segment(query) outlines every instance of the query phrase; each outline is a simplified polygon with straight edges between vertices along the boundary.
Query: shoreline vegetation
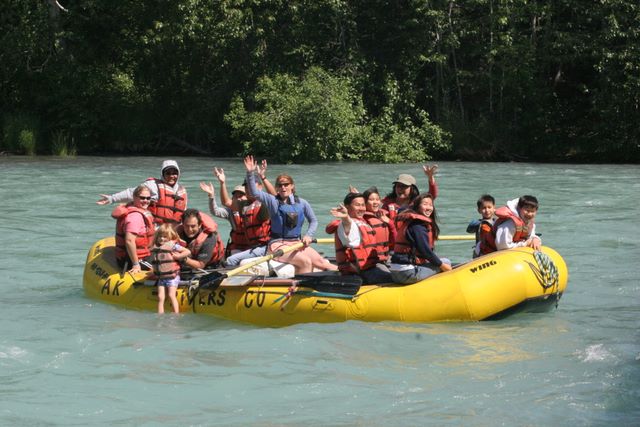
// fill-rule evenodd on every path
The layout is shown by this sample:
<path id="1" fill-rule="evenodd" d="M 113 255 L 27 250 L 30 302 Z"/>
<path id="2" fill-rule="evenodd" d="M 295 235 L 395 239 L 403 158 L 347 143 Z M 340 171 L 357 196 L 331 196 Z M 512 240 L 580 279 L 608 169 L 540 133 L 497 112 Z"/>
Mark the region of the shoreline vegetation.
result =
<path id="1" fill-rule="evenodd" d="M 599 1 L 586 8 L 577 0 L 550 2 L 471 0 L 375 2 L 337 0 L 250 0 L 230 1 L 178 0 L 167 3 L 95 0 L 81 2 L 8 0 L 0 20 L 5 31 L 0 46 L 0 155 L 150 155 L 230 157 L 250 153 L 284 163 L 300 163 L 353 160 L 386 163 L 438 160 L 579 163 L 640 163 L 640 4 L 632 0 Z"/>

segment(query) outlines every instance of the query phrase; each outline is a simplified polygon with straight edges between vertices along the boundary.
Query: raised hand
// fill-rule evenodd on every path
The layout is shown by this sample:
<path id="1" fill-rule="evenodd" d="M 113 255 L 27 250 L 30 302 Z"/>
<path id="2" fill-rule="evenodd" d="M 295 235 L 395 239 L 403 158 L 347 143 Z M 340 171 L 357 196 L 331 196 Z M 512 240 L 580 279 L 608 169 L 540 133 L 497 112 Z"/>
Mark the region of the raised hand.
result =
<path id="1" fill-rule="evenodd" d="M 349 192 L 352 193 L 359 193 L 359 192 L 356 187 L 355 187 L 351 185 L 349 185 Z"/>
<path id="2" fill-rule="evenodd" d="M 248 172 L 252 172 L 256 170 L 257 164 L 252 155 L 247 155 L 244 159 L 244 164 L 247 171 Z"/>
<path id="3" fill-rule="evenodd" d="M 97 205 L 106 205 L 110 203 L 109 198 L 109 196 L 104 194 L 100 194 L 100 199 L 97 201 L 96 202 Z"/>
<path id="4" fill-rule="evenodd" d="M 429 181 L 433 181 L 436 173 L 438 169 L 438 165 L 437 164 L 435 165 L 423 165 L 423 169 L 424 173 L 428 176 L 429 180 Z"/>
<path id="5" fill-rule="evenodd" d="M 203 182 L 200 182 L 200 189 L 206 193 L 208 194 L 209 198 L 214 198 L 214 196 L 215 192 L 214 187 L 211 182 L 207 183 Z"/>
<path id="6" fill-rule="evenodd" d="M 223 168 L 219 168 L 215 167 L 214 166 L 213 173 L 221 184 L 226 182 L 226 178 Z"/>
<path id="7" fill-rule="evenodd" d="M 345 206 L 341 203 L 338 207 L 332 208 L 330 211 L 331 215 L 335 217 L 340 219 L 348 217 L 348 212 Z"/>
<path id="8" fill-rule="evenodd" d="M 267 160 L 265 159 L 263 159 L 260 166 L 257 167 L 257 171 L 260 177 L 266 177 L 267 167 Z"/>

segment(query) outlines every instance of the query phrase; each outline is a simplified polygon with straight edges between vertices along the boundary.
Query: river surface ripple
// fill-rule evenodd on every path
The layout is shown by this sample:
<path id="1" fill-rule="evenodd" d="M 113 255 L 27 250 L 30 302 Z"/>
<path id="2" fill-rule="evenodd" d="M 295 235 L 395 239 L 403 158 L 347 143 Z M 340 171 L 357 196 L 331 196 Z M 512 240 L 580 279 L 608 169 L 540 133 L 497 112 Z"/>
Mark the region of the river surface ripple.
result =
<path id="1" fill-rule="evenodd" d="M 475 199 L 489 191 L 500 203 L 522 194 L 535 194 L 541 203 L 537 224 L 545 243 L 563 254 L 570 270 L 569 286 L 556 311 L 540 314 L 521 314 L 495 322 L 427 324 L 373 323 L 308 324 L 276 329 L 262 328 L 194 315 L 164 316 L 110 306 L 84 297 L 81 281 L 85 257 L 91 243 L 114 232 L 109 208 L 95 205 L 99 193 L 111 193 L 159 174 L 160 157 L 82 157 L 66 159 L 9 157 L 0 159 L 2 174 L 0 189 L 4 250 L 0 251 L 0 279 L 3 291 L 0 315 L 0 425 L 355 425 L 372 426 L 465 425 L 473 426 L 638 425 L 640 418 L 640 283 L 639 266 L 640 170 L 639 166 L 476 163 L 441 162 L 438 178 L 441 193 L 436 202 L 443 234 L 463 234 L 469 220 L 476 218 Z M 384 194 L 398 173 L 412 173 L 427 188 L 418 164 L 385 165 L 328 163 L 311 165 L 269 165 L 270 178 L 283 171 L 293 175 L 299 195 L 312 202 L 322 228 L 330 220 L 329 209 L 345 196 L 348 183 L 362 189 L 376 183 Z M 200 180 L 215 180 L 210 171 L 214 165 L 225 168 L 231 188 L 243 181 L 243 164 L 238 160 L 178 158 L 192 206 L 207 210 L 207 196 L 196 187 Z M 459 263 L 470 255 L 470 242 L 439 242 L 437 252 Z M 225 236 L 229 225 L 220 224 Z"/>

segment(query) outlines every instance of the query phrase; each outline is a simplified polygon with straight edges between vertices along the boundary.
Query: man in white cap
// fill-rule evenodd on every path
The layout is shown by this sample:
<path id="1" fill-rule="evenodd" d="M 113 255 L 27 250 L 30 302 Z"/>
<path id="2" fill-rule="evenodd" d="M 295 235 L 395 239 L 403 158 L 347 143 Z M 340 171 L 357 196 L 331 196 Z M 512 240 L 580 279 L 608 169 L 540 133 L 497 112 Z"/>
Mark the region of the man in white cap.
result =
<path id="1" fill-rule="evenodd" d="M 152 202 L 148 210 L 153 214 L 155 224 L 170 223 L 175 224 L 180 223 L 183 213 L 187 207 L 187 192 L 185 188 L 178 183 L 180 172 L 179 166 L 175 160 L 166 160 L 162 162 L 161 171 L 161 179 L 150 177 L 141 184 L 145 186 L 151 191 Z M 132 201 L 134 188 L 128 188 L 124 190 L 110 195 L 102 194 L 96 204 L 101 205 L 105 205 L 113 203 L 128 203 Z"/>

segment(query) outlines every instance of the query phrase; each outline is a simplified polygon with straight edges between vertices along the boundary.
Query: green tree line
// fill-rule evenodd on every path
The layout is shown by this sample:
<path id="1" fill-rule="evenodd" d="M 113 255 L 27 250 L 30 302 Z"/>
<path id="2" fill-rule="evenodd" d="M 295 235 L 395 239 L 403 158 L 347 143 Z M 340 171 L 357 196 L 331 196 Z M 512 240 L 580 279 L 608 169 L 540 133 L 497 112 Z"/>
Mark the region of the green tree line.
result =
<path id="1" fill-rule="evenodd" d="M 640 4 L 635 0 L 350 0 L 82 0 L 1 0 L 0 69 L 1 151 L 32 154 L 115 153 L 236 155 L 249 152 L 286 162 L 355 159 L 385 162 L 418 161 L 430 158 L 476 160 L 634 162 L 640 161 Z"/>

